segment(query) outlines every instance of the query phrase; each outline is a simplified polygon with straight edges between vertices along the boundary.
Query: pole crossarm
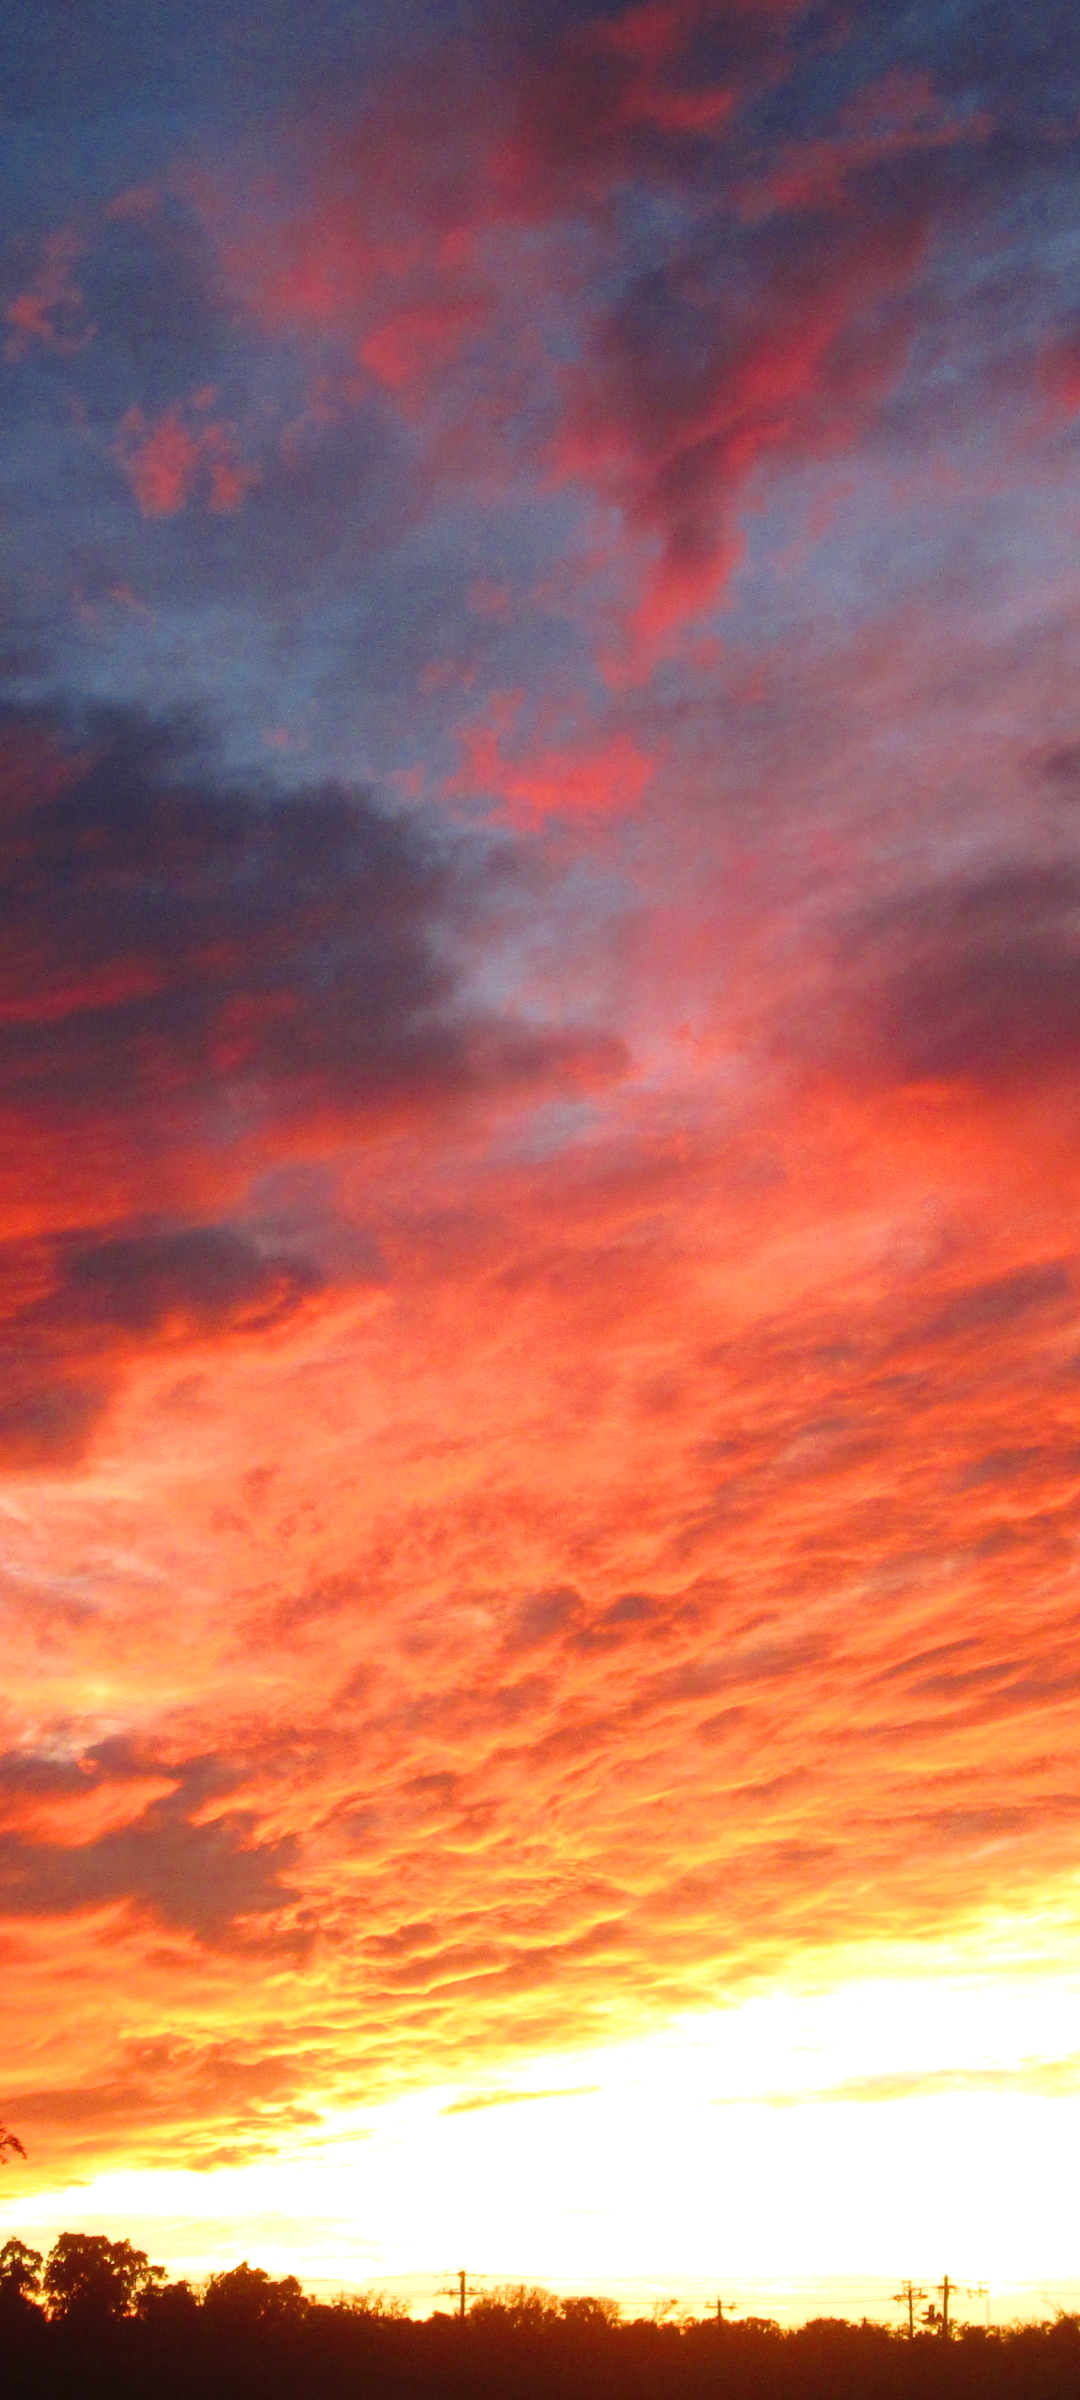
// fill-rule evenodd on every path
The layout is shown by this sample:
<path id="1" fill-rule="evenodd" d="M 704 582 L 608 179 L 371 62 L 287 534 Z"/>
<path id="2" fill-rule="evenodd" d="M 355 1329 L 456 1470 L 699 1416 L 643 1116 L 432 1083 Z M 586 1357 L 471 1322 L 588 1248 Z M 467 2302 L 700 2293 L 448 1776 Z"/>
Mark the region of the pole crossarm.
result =
<path id="1" fill-rule="evenodd" d="M 449 2270 L 445 2271 L 453 2277 L 452 2281 L 438 2287 L 436 2296 L 445 2296 L 453 2298 L 458 2302 L 458 2317 L 463 2320 L 467 2312 L 467 2299 L 483 2297 L 483 2286 L 468 2283 L 467 2270 L 463 2268 L 455 2271 Z"/>

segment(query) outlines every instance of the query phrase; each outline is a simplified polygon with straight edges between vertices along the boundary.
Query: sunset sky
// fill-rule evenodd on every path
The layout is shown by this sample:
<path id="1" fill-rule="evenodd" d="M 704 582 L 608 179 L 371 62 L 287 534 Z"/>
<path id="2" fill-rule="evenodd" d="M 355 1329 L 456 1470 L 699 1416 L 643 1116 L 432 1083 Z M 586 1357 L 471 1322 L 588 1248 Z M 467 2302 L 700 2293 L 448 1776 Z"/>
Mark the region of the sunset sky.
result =
<path id="1" fill-rule="evenodd" d="M 2 2118 L 28 2149 L 3 2172 L 0 2234 L 125 2233 L 186 2274 L 250 2259 L 324 2287 L 404 2280 L 425 2310 L 450 2267 L 610 2291 L 891 2293 L 904 2275 L 1080 2291 L 1080 1235 L 1080 19 L 1062 0 L 8 0 L 2 42 L 3 633 L 0 1260 Z"/>

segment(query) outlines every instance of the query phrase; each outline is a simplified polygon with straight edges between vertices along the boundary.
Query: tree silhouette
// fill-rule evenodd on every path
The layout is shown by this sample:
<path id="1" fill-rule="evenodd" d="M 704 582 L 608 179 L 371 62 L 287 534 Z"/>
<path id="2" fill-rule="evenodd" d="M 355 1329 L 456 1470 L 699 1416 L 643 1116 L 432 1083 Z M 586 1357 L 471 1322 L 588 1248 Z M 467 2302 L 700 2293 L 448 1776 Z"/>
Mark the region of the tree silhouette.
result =
<path id="1" fill-rule="evenodd" d="M 594 2329 L 598 2327 L 608 2329 L 620 2323 L 622 2313 L 620 2303 L 612 2299 L 590 2295 L 564 2297 L 559 2303 L 560 2313 L 564 2321 L 576 2327 Z"/>
<path id="2" fill-rule="evenodd" d="M 0 2244 L 0 2400 L 230 2400 L 461 2400 L 650 2400 L 1079 2400 L 1080 2316 L 1060 2312 L 1055 2322 L 989 2327 L 956 2324 L 946 2348 L 937 2311 L 930 2328 L 823 2317 L 789 2329 L 768 2318 L 695 2318 L 682 2308 L 624 2317 L 616 2302 L 589 2295 L 563 2297 L 535 2285 L 505 2284 L 487 2293 L 462 2321 L 440 2313 L 414 2320 L 402 2303 L 371 2292 L 324 2303 L 306 2296 L 295 2276 L 275 2277 L 245 2261 L 196 2289 L 172 2282 L 129 2242 L 65 2232 L 46 2261 L 15 2236 Z"/>
<path id="3" fill-rule="evenodd" d="M 561 2311 L 556 2296 L 543 2287 L 522 2284 L 496 2285 L 476 2299 L 469 2313 L 470 2319 L 478 2325 L 506 2328 L 533 2330 L 556 2319 Z"/>
<path id="4" fill-rule="evenodd" d="M 273 2279 L 264 2269 L 251 2267 L 246 2260 L 236 2268 L 211 2276 L 205 2288 L 203 2306 L 209 2319 L 221 2325 L 246 2330 L 256 2325 L 278 2327 L 298 2323 L 308 2315 L 310 2305 L 296 2276 Z"/>
<path id="5" fill-rule="evenodd" d="M 16 2237 L 9 2237 L 0 2248 L 0 2295 L 29 2300 L 40 2289 L 43 2255 L 30 2248 Z"/>
<path id="6" fill-rule="evenodd" d="M 9 2154 L 14 2154 L 25 2160 L 26 2151 L 19 2137 L 9 2129 L 0 2124 L 0 2163 L 7 2165 Z"/>
<path id="7" fill-rule="evenodd" d="M 49 2254 L 42 2283 L 52 2317 L 61 2321 L 79 2320 L 98 2324 L 126 2317 L 136 2312 L 139 2301 L 164 2279 L 165 2268 L 150 2263 L 145 2252 L 134 2249 L 129 2241 L 110 2242 L 105 2236 L 63 2232 Z"/>

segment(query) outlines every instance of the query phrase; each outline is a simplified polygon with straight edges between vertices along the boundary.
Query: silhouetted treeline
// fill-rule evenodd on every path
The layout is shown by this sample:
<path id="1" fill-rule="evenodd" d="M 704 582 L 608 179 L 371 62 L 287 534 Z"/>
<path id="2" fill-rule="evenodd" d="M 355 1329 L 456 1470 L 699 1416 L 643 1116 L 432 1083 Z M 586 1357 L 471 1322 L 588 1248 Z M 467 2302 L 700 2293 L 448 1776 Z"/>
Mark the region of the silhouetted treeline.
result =
<path id="1" fill-rule="evenodd" d="M 856 2400 L 1080 2400 L 1080 2316 L 993 2330 L 959 2326 L 948 2342 L 938 2333 L 826 2318 L 787 2330 L 766 2319 L 621 2320 L 614 2304 L 600 2299 L 558 2299 L 544 2291 L 510 2286 L 474 2302 L 464 2318 L 442 2312 L 418 2321 L 375 2297 L 312 2302 L 294 2277 L 274 2278 L 245 2263 L 193 2289 L 187 2282 L 168 2283 L 142 2252 L 99 2236 L 65 2234 L 46 2260 L 15 2240 L 0 2249 L 0 2388 L 15 2400 L 213 2400 L 465 2400 Z"/>

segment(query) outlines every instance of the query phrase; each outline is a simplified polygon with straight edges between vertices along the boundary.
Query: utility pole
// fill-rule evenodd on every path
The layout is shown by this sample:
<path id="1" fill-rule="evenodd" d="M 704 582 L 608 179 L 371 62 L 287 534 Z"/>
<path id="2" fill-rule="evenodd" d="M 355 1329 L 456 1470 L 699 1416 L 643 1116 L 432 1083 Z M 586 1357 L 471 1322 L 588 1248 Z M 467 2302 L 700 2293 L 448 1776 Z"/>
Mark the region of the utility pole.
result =
<path id="1" fill-rule="evenodd" d="M 989 2290 L 984 2283 L 976 2287 L 959 2285 L 946 2275 L 936 2289 L 940 2297 L 940 2310 L 932 2301 L 921 2321 L 926 2325 L 938 2328 L 943 2339 L 950 2340 L 953 2329 L 949 2303 L 962 2293 L 968 2298 L 982 2299 L 986 2303 L 987 2325 L 989 2325 Z"/>
<path id="2" fill-rule="evenodd" d="M 902 2284 L 900 2291 L 893 2297 L 896 2304 L 906 2309 L 908 2320 L 908 2339 L 913 2341 L 915 2328 L 915 2308 L 917 2303 L 927 2299 L 927 2293 L 921 2288 L 914 2286 L 913 2281 L 907 2280 Z"/>
<path id="3" fill-rule="evenodd" d="M 479 2288 L 467 2283 L 467 2271 L 463 2268 L 454 2272 L 454 2281 L 445 2286 L 439 2287 L 437 2296 L 446 2296 L 456 2298 L 458 2303 L 457 2313 L 459 2321 L 463 2321 L 467 2313 L 466 2303 L 468 2298 L 480 2296 Z"/>
<path id="4" fill-rule="evenodd" d="M 936 2287 L 941 2299 L 940 2310 L 931 2300 L 922 2321 L 926 2325 L 938 2328 L 942 2339 L 949 2341 L 951 2333 L 949 2310 L 950 2297 L 957 2289 L 947 2274 L 940 2285 Z"/>

